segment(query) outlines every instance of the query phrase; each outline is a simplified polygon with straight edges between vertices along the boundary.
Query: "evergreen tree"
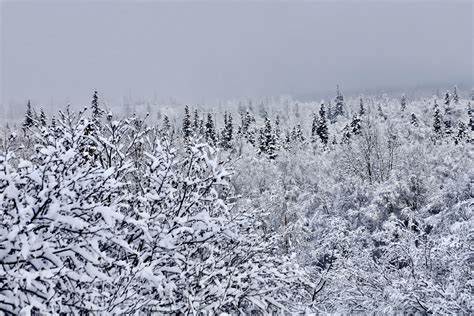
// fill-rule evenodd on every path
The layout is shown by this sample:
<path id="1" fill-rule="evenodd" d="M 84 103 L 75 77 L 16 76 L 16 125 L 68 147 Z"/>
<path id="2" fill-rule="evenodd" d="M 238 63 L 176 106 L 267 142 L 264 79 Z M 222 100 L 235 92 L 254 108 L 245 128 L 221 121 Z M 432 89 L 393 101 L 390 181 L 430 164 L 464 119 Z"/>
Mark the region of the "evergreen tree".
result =
<path id="1" fill-rule="evenodd" d="M 456 137 L 454 137 L 455 143 L 456 145 L 465 141 L 468 139 L 467 127 L 465 123 L 463 122 L 459 122 L 458 127 L 458 131 Z"/>
<path id="2" fill-rule="evenodd" d="M 446 100 L 445 102 L 445 108 L 444 123 L 444 133 L 448 135 L 452 134 L 452 113 L 452 109 L 450 105 L 450 101 L 446 103 Z"/>
<path id="3" fill-rule="evenodd" d="M 459 94 L 458 96 L 457 86 L 455 85 L 453 89 L 453 91 L 452 100 L 453 100 L 455 104 L 459 104 Z"/>
<path id="4" fill-rule="evenodd" d="M 96 91 L 94 91 L 93 98 L 91 103 L 92 107 L 92 116 L 93 122 L 96 128 L 100 128 L 100 120 L 103 114 L 103 110 L 100 108 L 98 98 L 98 92 Z"/>
<path id="5" fill-rule="evenodd" d="M 359 116 L 361 116 L 365 115 L 366 111 L 365 109 L 364 102 L 363 98 L 360 98 L 359 107 Z"/>
<path id="6" fill-rule="evenodd" d="M 97 91 L 94 91 L 94 92 L 91 103 L 92 118 L 85 128 L 84 133 L 86 135 L 93 135 L 97 133 L 97 131 L 101 129 L 101 124 L 100 120 L 103 113 L 103 111 L 99 106 L 98 96 Z M 89 145 L 92 147 L 92 144 Z"/>
<path id="7" fill-rule="evenodd" d="M 471 104 L 472 103 L 468 102 L 468 115 L 469 121 L 468 125 L 470 130 L 473 131 L 474 131 L 474 112 L 471 106 Z"/>
<path id="8" fill-rule="evenodd" d="M 285 149 L 289 149 L 291 146 L 292 141 L 291 134 L 289 130 L 286 130 L 285 135 L 284 143 L 284 147 Z"/>
<path id="9" fill-rule="evenodd" d="M 30 101 L 29 99 L 27 103 L 27 108 L 25 114 L 25 116 L 23 124 L 23 129 L 25 130 L 33 126 L 34 120 L 33 121 L 34 116 Z"/>
<path id="10" fill-rule="evenodd" d="M 51 129 L 55 135 L 55 137 L 59 137 L 58 128 L 58 127 L 55 116 L 53 115 L 51 119 Z"/>
<path id="11" fill-rule="evenodd" d="M 242 129 L 241 130 L 243 135 L 246 135 L 248 131 L 252 120 L 251 121 L 251 116 L 248 110 L 247 110 L 244 116 L 243 114 L 241 117 L 242 124 L 241 122 Z"/>
<path id="12" fill-rule="evenodd" d="M 224 126 L 221 132 L 221 146 L 226 149 L 227 149 L 231 148 L 233 135 L 233 132 L 232 117 L 230 113 L 225 112 L 224 117 Z"/>
<path id="13" fill-rule="evenodd" d="M 325 103 L 321 103 L 320 109 L 319 112 L 319 121 L 317 129 L 317 134 L 324 145 L 327 146 L 329 137 L 328 132 L 327 122 L 325 109 L 324 104 Z"/>
<path id="14" fill-rule="evenodd" d="M 414 126 L 417 127 L 419 126 L 419 121 L 415 114 L 413 113 L 411 113 L 410 123 Z"/>
<path id="15" fill-rule="evenodd" d="M 255 120 L 248 110 L 247 110 L 245 115 L 243 116 L 242 117 L 242 125 L 241 132 L 243 137 L 252 144 L 254 143 L 254 137 L 252 129 L 251 131 L 251 126 L 254 121 L 255 123 Z"/>
<path id="16" fill-rule="evenodd" d="M 296 144 L 304 142 L 305 140 L 301 126 L 301 125 L 299 122 L 297 125 L 293 127 L 291 134 L 291 138 L 292 142 Z"/>
<path id="17" fill-rule="evenodd" d="M 401 103 L 401 110 L 402 112 L 406 110 L 407 102 L 407 100 L 405 94 L 403 94 L 401 98 L 400 105 Z"/>
<path id="18" fill-rule="evenodd" d="M 352 136 L 351 129 L 350 125 L 346 124 L 342 130 L 342 134 L 341 143 L 347 144 L 349 143 Z"/>
<path id="19" fill-rule="evenodd" d="M 436 135 L 439 137 L 442 135 L 442 118 L 439 107 L 436 101 L 435 100 L 434 110 L 434 114 L 433 129 Z"/>
<path id="20" fill-rule="evenodd" d="M 204 118 L 201 118 L 199 122 L 199 135 L 204 136 L 205 134 L 205 127 Z"/>
<path id="21" fill-rule="evenodd" d="M 382 108 L 382 106 L 380 102 L 379 101 L 377 108 L 378 113 L 379 117 L 384 118 L 382 119 L 387 120 L 387 116 L 384 112 Z"/>
<path id="22" fill-rule="evenodd" d="M 280 119 L 279 115 L 277 115 L 275 121 L 275 140 L 277 144 L 277 148 L 278 147 L 281 141 L 281 126 Z"/>
<path id="23" fill-rule="evenodd" d="M 194 113 L 193 128 L 195 132 L 196 133 L 198 134 L 199 133 L 199 129 L 200 119 L 199 114 L 197 108 L 196 110 L 195 108 Z"/>
<path id="24" fill-rule="evenodd" d="M 296 137 L 298 141 L 302 143 L 305 142 L 305 138 L 304 135 L 303 130 L 300 123 L 298 123 L 296 127 Z"/>
<path id="25" fill-rule="evenodd" d="M 335 108 L 333 114 L 333 116 L 336 120 L 338 116 L 340 116 L 344 115 L 344 98 L 341 92 L 340 93 L 339 85 L 337 85 L 336 91 L 335 104 Z"/>
<path id="26" fill-rule="evenodd" d="M 446 107 L 449 107 L 451 102 L 451 97 L 449 91 L 447 91 L 444 96 L 444 103 Z"/>
<path id="27" fill-rule="evenodd" d="M 188 142 L 190 139 L 192 135 L 191 117 L 190 114 L 189 107 L 187 104 L 185 107 L 185 112 L 182 124 L 182 131 L 185 142 Z"/>
<path id="28" fill-rule="evenodd" d="M 260 129 L 259 142 L 259 148 L 260 154 L 265 154 L 270 159 L 275 159 L 277 155 L 276 143 L 275 142 L 275 137 L 272 131 L 271 123 L 268 117 L 265 117 L 264 122 L 264 127 Z"/>
<path id="29" fill-rule="evenodd" d="M 333 123 L 335 122 L 334 118 L 334 114 L 333 107 L 331 101 L 332 100 L 328 100 L 327 105 L 326 115 L 327 119 L 328 120 Z M 321 102 L 324 103 L 324 101 Z"/>
<path id="30" fill-rule="evenodd" d="M 163 117 L 163 125 L 161 131 L 164 135 L 165 134 L 169 135 L 171 132 L 171 124 L 168 116 L 165 114 Z"/>
<path id="31" fill-rule="evenodd" d="M 227 119 L 226 129 L 227 131 L 226 135 L 229 146 L 230 148 L 233 138 L 233 119 L 231 113 L 229 113 Z"/>
<path id="32" fill-rule="evenodd" d="M 351 129 L 351 133 L 354 135 L 359 135 L 361 132 L 361 119 L 356 115 L 354 115 L 352 120 L 350 124 Z"/>
<path id="33" fill-rule="evenodd" d="M 443 121 L 444 125 L 444 132 L 447 136 L 448 135 L 452 134 L 453 130 L 452 132 L 452 123 L 451 118 L 450 120 L 448 116 L 447 119 Z"/>
<path id="34" fill-rule="evenodd" d="M 314 143 L 316 142 L 318 134 L 317 133 L 318 123 L 319 119 L 316 114 L 316 113 L 313 112 L 312 126 L 311 129 L 311 142 Z"/>
<path id="35" fill-rule="evenodd" d="M 47 118 L 45 113 L 43 109 L 41 107 L 40 112 L 40 117 L 39 119 L 42 126 L 45 127 L 47 126 Z"/>
<path id="36" fill-rule="evenodd" d="M 212 115 L 211 113 L 208 113 L 207 117 L 207 121 L 205 127 L 206 127 L 205 132 L 205 137 L 209 144 L 214 145 L 217 141 L 216 133 L 215 132 L 215 128 L 213 120 Z"/>

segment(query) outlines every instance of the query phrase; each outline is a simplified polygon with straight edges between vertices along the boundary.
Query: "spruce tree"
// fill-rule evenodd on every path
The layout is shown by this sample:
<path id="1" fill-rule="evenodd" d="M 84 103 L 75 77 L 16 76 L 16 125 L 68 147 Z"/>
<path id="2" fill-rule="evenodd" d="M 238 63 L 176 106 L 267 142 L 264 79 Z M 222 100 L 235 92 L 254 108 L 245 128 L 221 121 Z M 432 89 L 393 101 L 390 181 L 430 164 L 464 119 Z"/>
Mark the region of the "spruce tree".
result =
<path id="1" fill-rule="evenodd" d="M 434 114 L 433 129 L 436 135 L 439 137 L 442 135 L 442 118 L 439 107 L 436 101 L 435 100 L 434 110 Z"/>
<path id="2" fill-rule="evenodd" d="M 27 104 L 27 108 L 25 114 L 23 125 L 22 125 L 24 130 L 28 129 L 28 128 L 33 126 L 34 121 L 33 118 L 34 116 L 30 100 L 28 100 Z"/>
<path id="3" fill-rule="evenodd" d="M 182 130 L 184 141 L 187 142 L 189 141 L 192 135 L 191 118 L 190 114 L 189 107 L 187 104 L 185 107 L 185 111 L 183 120 L 182 125 Z"/>
<path id="4" fill-rule="evenodd" d="M 326 116 L 327 120 L 333 123 L 335 122 L 334 116 L 333 112 L 334 113 L 332 105 L 331 100 L 328 100 L 326 108 Z M 324 103 L 324 101 L 321 102 Z"/>
<path id="5" fill-rule="evenodd" d="M 260 154 L 264 154 L 270 159 L 275 159 L 277 155 L 276 143 L 275 142 L 275 137 L 272 131 L 271 123 L 268 117 L 265 117 L 264 121 L 264 125 L 265 126 L 260 129 L 259 140 L 259 150 Z"/>
<path id="6" fill-rule="evenodd" d="M 247 109 L 245 116 L 242 117 L 242 134 L 244 138 L 252 144 L 254 143 L 254 137 L 253 132 L 251 129 L 251 124 L 256 121 Z"/>
<path id="7" fill-rule="evenodd" d="M 457 89 L 457 88 L 456 84 L 453 89 L 453 92 L 452 99 L 456 105 L 459 104 L 459 97 Z"/>
<path id="8" fill-rule="evenodd" d="M 473 110 L 470 102 L 468 102 L 468 115 L 469 121 L 468 125 L 470 130 L 473 131 L 474 131 L 474 110 Z"/>
<path id="9" fill-rule="evenodd" d="M 302 128 L 300 123 L 298 123 L 296 127 L 295 134 L 297 141 L 302 143 L 306 140 L 305 139 Z"/>
<path id="10" fill-rule="evenodd" d="M 450 105 L 450 102 L 447 103 L 447 105 L 445 101 L 445 106 L 444 125 L 444 133 L 448 135 L 452 134 L 452 113 L 452 109 Z"/>
<path id="11" fill-rule="evenodd" d="M 226 149 L 232 148 L 231 147 L 233 134 L 232 117 L 230 113 L 225 112 L 224 117 L 224 126 L 221 132 L 221 146 Z"/>
<path id="12" fill-rule="evenodd" d="M 459 122 L 458 127 L 458 131 L 456 137 L 454 137 L 456 145 L 463 142 L 468 139 L 467 127 L 465 123 L 463 122 Z"/>
<path id="13" fill-rule="evenodd" d="M 213 120 L 212 115 L 211 113 L 208 113 L 207 117 L 207 121 L 205 127 L 205 137 L 209 144 L 213 145 L 216 144 L 217 139 L 215 131 L 215 128 Z"/>
<path id="14" fill-rule="evenodd" d="M 361 116 L 365 115 L 366 111 L 365 109 L 364 102 L 363 98 L 360 98 L 359 107 L 359 116 L 363 117 Z"/>
<path id="15" fill-rule="evenodd" d="M 46 127 L 47 125 L 47 118 L 45 113 L 43 109 L 41 107 L 40 112 L 40 122 L 43 127 Z"/>
<path id="16" fill-rule="evenodd" d="M 298 123 L 295 127 L 294 125 L 291 134 L 291 138 L 292 144 L 298 144 L 304 142 L 305 139 L 302 131 L 300 123 Z"/>
<path id="17" fill-rule="evenodd" d="M 344 98 L 341 92 L 340 93 L 339 85 L 337 85 L 336 92 L 335 102 L 335 106 L 333 114 L 333 115 L 336 120 L 338 116 L 340 116 L 344 115 Z"/>
<path id="18" fill-rule="evenodd" d="M 285 132 L 284 147 L 285 149 L 289 149 L 290 148 L 292 143 L 291 134 L 289 130 L 286 130 Z"/>
<path id="19" fill-rule="evenodd" d="M 415 114 L 413 113 L 411 113 L 410 122 L 413 126 L 418 127 L 419 125 L 419 121 Z"/>
<path id="20" fill-rule="evenodd" d="M 314 143 L 317 141 L 317 135 L 318 137 L 317 131 L 319 118 L 317 117 L 316 113 L 313 112 L 312 126 L 311 129 L 311 142 Z"/>
<path id="21" fill-rule="evenodd" d="M 403 94 L 401 98 L 400 105 L 401 103 L 401 110 L 402 112 L 406 110 L 407 102 L 407 100 L 405 94 Z"/>
<path id="22" fill-rule="evenodd" d="M 277 148 L 280 144 L 281 140 L 281 126 L 280 119 L 279 115 L 277 115 L 275 121 L 275 140 L 277 144 Z"/>
<path id="23" fill-rule="evenodd" d="M 444 125 L 444 133 L 447 135 L 451 135 L 453 131 L 452 130 L 452 123 L 451 118 L 450 120 L 448 116 L 447 119 L 443 121 Z"/>
<path id="24" fill-rule="evenodd" d="M 201 118 L 199 122 L 199 135 L 204 136 L 205 134 L 205 127 L 204 118 Z"/>
<path id="25" fill-rule="evenodd" d="M 324 104 L 325 103 L 321 103 L 321 104 L 319 112 L 319 121 L 317 129 L 317 134 L 324 145 L 327 146 L 329 137 L 328 132 L 327 122 L 325 109 Z"/>
<path id="26" fill-rule="evenodd" d="M 169 135 L 171 132 L 171 124 L 168 116 L 165 114 L 163 117 L 163 125 L 161 131 L 164 134 Z"/>
<path id="27" fill-rule="evenodd" d="M 361 119 L 356 115 L 354 115 L 352 120 L 350 124 L 351 129 L 351 133 L 354 135 L 359 135 L 361 132 Z"/>
<path id="28" fill-rule="evenodd" d="M 94 91 L 93 98 L 91 103 L 92 109 L 92 116 L 93 122 L 96 128 L 100 128 L 100 120 L 103 113 L 103 110 L 100 108 L 98 98 L 98 92 L 96 91 Z"/>
<path id="29" fill-rule="evenodd" d="M 91 120 L 87 125 L 85 128 L 84 133 L 86 135 L 95 135 L 97 131 L 101 129 L 101 124 L 100 120 L 103 113 L 102 108 L 101 110 L 99 106 L 98 95 L 97 91 L 94 91 L 94 92 L 91 103 L 91 112 L 92 110 Z"/>
<path id="30" fill-rule="evenodd" d="M 195 108 L 194 113 L 193 128 L 195 133 L 197 134 L 199 133 L 199 129 L 200 119 L 199 114 L 197 108 L 196 110 Z"/>
<path id="31" fill-rule="evenodd" d="M 449 107 L 451 102 L 451 97 L 449 91 L 447 91 L 444 96 L 444 102 L 445 106 Z"/>
<path id="32" fill-rule="evenodd" d="M 229 113 L 227 119 L 226 130 L 227 130 L 226 134 L 228 145 L 229 143 L 229 148 L 231 147 L 233 138 L 233 119 L 231 113 Z"/>
<path id="33" fill-rule="evenodd" d="M 349 144 L 350 140 L 352 136 L 351 129 L 350 125 L 346 124 L 343 129 L 342 132 L 341 144 L 342 143 Z"/>
<path id="34" fill-rule="evenodd" d="M 377 108 L 378 113 L 379 117 L 384 118 L 382 119 L 387 120 L 387 116 L 384 112 L 382 108 L 382 106 L 380 102 L 379 101 Z"/>

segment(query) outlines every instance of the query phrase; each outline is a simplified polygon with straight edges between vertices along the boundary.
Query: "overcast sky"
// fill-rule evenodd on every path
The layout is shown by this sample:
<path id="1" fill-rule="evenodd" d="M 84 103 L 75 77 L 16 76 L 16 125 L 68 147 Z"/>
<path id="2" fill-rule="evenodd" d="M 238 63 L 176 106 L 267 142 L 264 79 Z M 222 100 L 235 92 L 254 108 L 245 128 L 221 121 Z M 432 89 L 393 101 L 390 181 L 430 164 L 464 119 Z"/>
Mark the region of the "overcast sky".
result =
<path id="1" fill-rule="evenodd" d="M 4 105 L 28 98 L 42 102 L 67 100 L 73 103 L 89 99 L 95 88 L 106 98 L 169 96 L 179 96 L 191 101 L 206 98 L 291 94 L 296 96 L 316 94 L 334 88 L 338 82 L 345 91 L 385 89 L 392 87 L 403 89 L 423 85 L 452 84 L 472 86 L 473 60 L 473 5 L 471 1 L 380 1 L 246 2 L 215 2 L 99 1 L 1 1 L 1 100 Z"/>

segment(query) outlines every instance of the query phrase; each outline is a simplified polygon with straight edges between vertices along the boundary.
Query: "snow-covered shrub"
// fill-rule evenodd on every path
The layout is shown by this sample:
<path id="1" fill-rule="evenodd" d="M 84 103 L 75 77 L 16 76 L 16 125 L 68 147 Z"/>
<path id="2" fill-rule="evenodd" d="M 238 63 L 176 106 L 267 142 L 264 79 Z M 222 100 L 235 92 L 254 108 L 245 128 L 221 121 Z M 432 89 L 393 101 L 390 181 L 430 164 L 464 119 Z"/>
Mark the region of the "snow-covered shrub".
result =
<path id="1" fill-rule="evenodd" d="M 17 159 L 12 153 L 0 156 L 0 199 L 2 211 L 0 217 L 0 310 L 13 314 L 34 310 L 42 312 L 99 312 L 116 313 L 145 311 L 167 313 L 236 312 L 254 309 L 265 311 L 297 308 L 298 304 L 310 299 L 313 285 L 307 281 L 302 269 L 277 252 L 272 239 L 257 230 L 251 212 L 236 212 L 227 200 L 233 194 L 229 185 L 230 169 L 220 162 L 214 149 L 204 144 L 191 144 L 185 148 L 175 148 L 137 120 L 114 121 L 108 118 L 110 128 L 90 128 L 90 121 L 82 114 L 64 113 L 54 129 L 42 126 L 34 133 L 35 149 L 28 159 Z"/>

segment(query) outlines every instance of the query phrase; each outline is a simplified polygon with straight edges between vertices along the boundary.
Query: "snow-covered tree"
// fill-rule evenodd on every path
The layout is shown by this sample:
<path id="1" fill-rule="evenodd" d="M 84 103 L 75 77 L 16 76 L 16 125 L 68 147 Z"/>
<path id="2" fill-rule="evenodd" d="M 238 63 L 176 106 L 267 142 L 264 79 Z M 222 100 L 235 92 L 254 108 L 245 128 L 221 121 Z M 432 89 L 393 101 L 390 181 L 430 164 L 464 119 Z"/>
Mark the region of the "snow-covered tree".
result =
<path id="1" fill-rule="evenodd" d="M 433 130 L 436 136 L 437 135 L 439 137 L 441 136 L 443 132 L 442 127 L 442 118 L 439 107 L 436 101 L 435 100 L 434 109 Z"/>
<path id="2" fill-rule="evenodd" d="M 214 145 L 217 141 L 217 137 L 216 135 L 214 122 L 211 113 L 208 113 L 207 117 L 207 121 L 205 125 L 205 137 L 208 142 L 212 145 Z"/>
<path id="3" fill-rule="evenodd" d="M 319 113 L 319 120 L 317 130 L 316 132 L 319 138 L 323 145 L 327 146 L 329 137 L 328 132 L 327 122 L 325 108 L 324 103 L 321 103 Z"/>
<path id="4" fill-rule="evenodd" d="M 359 103 L 359 115 L 361 118 L 364 114 L 365 116 L 366 111 L 363 98 L 360 98 Z"/>
<path id="5" fill-rule="evenodd" d="M 259 138 L 259 153 L 266 155 L 270 159 L 275 159 L 277 155 L 277 149 L 276 144 L 275 135 L 272 129 L 270 119 L 267 117 L 265 117 L 264 122 L 264 126 L 260 129 Z"/>
<path id="6" fill-rule="evenodd" d="M 184 111 L 184 116 L 182 122 L 182 131 L 183 137 L 185 142 L 189 142 L 193 134 L 192 126 L 191 117 L 188 104 L 187 106 L 186 104 Z"/>
<path id="7" fill-rule="evenodd" d="M 27 108 L 25 114 L 25 115 L 22 127 L 25 130 L 33 126 L 33 123 L 34 115 L 30 100 L 28 100 L 27 104 Z"/>
<path id="8" fill-rule="evenodd" d="M 407 102 L 407 100 L 405 94 L 403 94 L 401 98 L 400 105 L 401 106 L 401 110 L 402 112 L 406 110 Z"/>
<path id="9" fill-rule="evenodd" d="M 453 101 L 456 105 L 459 104 L 459 97 L 458 92 L 456 84 L 453 89 L 452 99 Z"/>
<path id="10" fill-rule="evenodd" d="M 341 92 L 340 93 L 339 85 L 337 85 L 336 90 L 335 105 L 334 109 L 332 113 L 333 117 L 336 119 L 340 116 L 344 115 L 344 98 Z"/>

